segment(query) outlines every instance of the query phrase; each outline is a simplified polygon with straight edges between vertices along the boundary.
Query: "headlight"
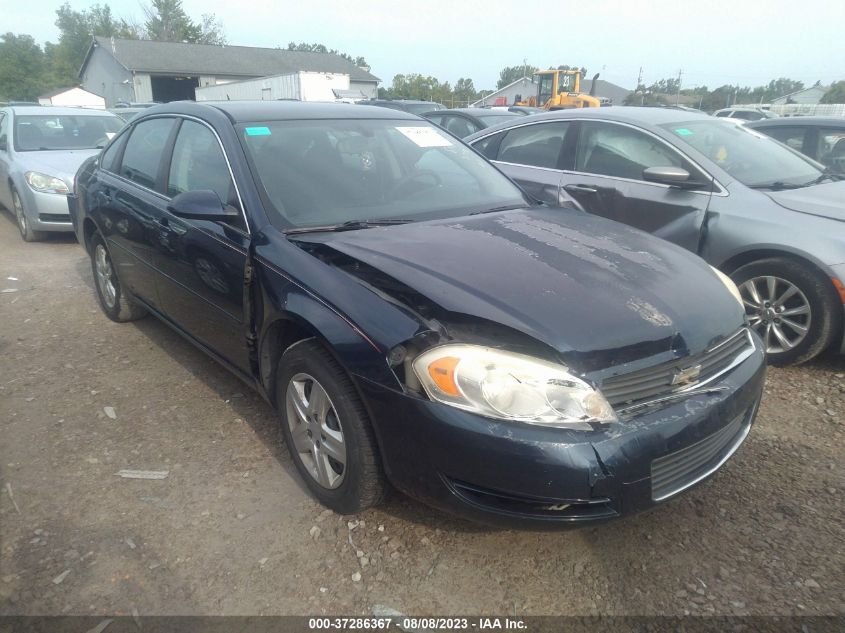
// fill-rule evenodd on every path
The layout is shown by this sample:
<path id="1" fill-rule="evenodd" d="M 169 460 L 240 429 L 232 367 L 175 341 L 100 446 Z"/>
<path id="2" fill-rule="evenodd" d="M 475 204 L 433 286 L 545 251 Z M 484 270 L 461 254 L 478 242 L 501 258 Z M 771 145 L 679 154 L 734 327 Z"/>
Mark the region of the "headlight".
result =
<path id="1" fill-rule="evenodd" d="M 605 422 L 616 420 L 613 409 L 601 394 L 585 382 L 567 371 L 565 367 L 532 357 L 474 345 L 448 344 L 423 352 L 413 363 L 413 368 L 429 397 L 435 401 L 490 417 L 553 426 L 562 426 L 592 421 Z"/>
<path id="2" fill-rule="evenodd" d="M 62 179 L 50 176 L 42 173 L 29 171 L 25 173 L 25 177 L 26 181 L 31 188 L 37 191 L 42 192 L 60 194 L 68 194 L 69 190 L 66 184 Z"/>
<path id="3" fill-rule="evenodd" d="M 743 300 L 739 290 L 735 283 L 725 274 L 716 268 L 711 266 L 712 269 L 717 276 L 727 288 L 738 302 L 744 311 L 745 308 Z"/>

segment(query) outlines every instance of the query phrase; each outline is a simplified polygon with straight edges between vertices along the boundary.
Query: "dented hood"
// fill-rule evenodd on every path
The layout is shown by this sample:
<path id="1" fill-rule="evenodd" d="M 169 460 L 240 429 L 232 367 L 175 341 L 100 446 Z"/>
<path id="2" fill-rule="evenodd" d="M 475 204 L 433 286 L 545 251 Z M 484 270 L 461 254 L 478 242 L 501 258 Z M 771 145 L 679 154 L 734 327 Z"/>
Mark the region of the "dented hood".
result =
<path id="1" fill-rule="evenodd" d="M 537 208 L 379 228 L 300 237 L 317 242 L 376 268 L 417 291 L 446 310 L 496 322 L 524 333 L 563 353 L 609 351 L 624 347 L 662 347 L 642 356 L 671 349 L 696 351 L 737 330 L 743 323 L 743 310 L 704 261 L 679 247 L 626 226 L 572 210 Z"/>

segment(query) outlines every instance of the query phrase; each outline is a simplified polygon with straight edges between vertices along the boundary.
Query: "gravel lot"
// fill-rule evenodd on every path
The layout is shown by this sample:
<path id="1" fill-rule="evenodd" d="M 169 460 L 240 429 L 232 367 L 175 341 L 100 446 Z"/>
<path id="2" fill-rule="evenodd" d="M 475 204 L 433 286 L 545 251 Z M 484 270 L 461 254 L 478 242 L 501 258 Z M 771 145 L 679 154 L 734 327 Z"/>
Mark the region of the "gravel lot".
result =
<path id="1" fill-rule="evenodd" d="M 109 322 L 96 305 L 87 256 L 70 234 L 37 244 L 23 244 L 8 213 L 0 213 L 0 600 L 0 614 L 371 614 L 378 605 L 416 614 L 845 614 L 845 432 L 845 358 L 831 357 L 800 368 L 771 369 L 760 415 L 743 449 L 709 482 L 648 513 L 596 527 L 557 533 L 498 531 L 463 523 L 396 494 L 383 508 L 345 518 L 324 510 L 306 494 L 281 442 L 274 411 L 246 386 L 152 317 L 125 326 Z M 120 469 L 169 470 L 164 480 L 130 480 L 115 476 Z"/>

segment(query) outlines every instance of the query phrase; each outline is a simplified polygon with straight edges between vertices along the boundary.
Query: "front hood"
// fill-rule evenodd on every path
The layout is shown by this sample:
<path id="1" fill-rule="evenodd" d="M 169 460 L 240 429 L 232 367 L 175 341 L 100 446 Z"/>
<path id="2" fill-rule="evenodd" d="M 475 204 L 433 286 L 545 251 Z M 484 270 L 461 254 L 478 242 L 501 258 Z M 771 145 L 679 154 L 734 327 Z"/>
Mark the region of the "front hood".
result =
<path id="1" fill-rule="evenodd" d="M 38 151 L 17 153 L 17 157 L 23 171 L 36 171 L 51 176 L 63 179 L 71 187 L 79 166 L 88 158 L 96 155 L 102 150 L 94 149 L 47 151 Z"/>
<path id="2" fill-rule="evenodd" d="M 364 230 L 297 237 L 326 246 L 377 269 L 418 292 L 447 311 L 488 320 L 520 331 L 563 353 L 613 352 L 629 346 L 644 356 L 666 351 L 696 352 L 738 329 L 743 323 L 743 310 L 704 261 L 672 244 L 626 226 L 572 210 L 530 209 Z"/>
<path id="3" fill-rule="evenodd" d="M 845 181 L 838 181 L 790 190 L 766 192 L 768 196 L 781 206 L 791 210 L 841 221 L 845 221 Z"/>

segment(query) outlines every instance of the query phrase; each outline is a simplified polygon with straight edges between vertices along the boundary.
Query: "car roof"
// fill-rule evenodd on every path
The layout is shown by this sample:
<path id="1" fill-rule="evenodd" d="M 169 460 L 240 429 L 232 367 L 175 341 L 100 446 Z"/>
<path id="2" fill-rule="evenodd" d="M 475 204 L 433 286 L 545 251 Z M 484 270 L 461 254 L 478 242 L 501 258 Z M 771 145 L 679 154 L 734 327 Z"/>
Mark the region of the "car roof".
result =
<path id="1" fill-rule="evenodd" d="M 441 105 L 436 102 L 423 100 L 403 99 L 371 99 L 367 100 L 358 102 L 358 105 L 365 105 L 369 103 L 387 103 L 410 104 L 432 104 Z"/>
<path id="2" fill-rule="evenodd" d="M 144 114 L 189 114 L 200 115 L 211 110 L 223 111 L 233 123 L 256 121 L 318 119 L 397 119 L 420 120 L 417 116 L 403 111 L 374 106 L 364 106 L 343 103 L 325 102 L 276 101 L 210 101 L 204 102 L 182 101 L 159 105 L 144 109 Z"/>
<path id="3" fill-rule="evenodd" d="M 84 116 L 115 116 L 106 110 L 89 108 L 75 107 L 45 106 L 9 106 L 9 109 L 16 114 L 35 115 L 44 115 L 67 116 L 71 115 Z"/>
<path id="4" fill-rule="evenodd" d="M 451 113 L 461 113 L 473 116 L 483 117 L 488 116 L 521 116 L 513 112 L 509 112 L 507 109 L 499 110 L 495 110 L 491 108 L 486 108 L 469 107 L 463 108 L 440 109 L 435 112 L 440 115 Z"/>
<path id="5" fill-rule="evenodd" d="M 765 127 L 792 127 L 805 125 L 816 126 L 832 126 L 845 128 L 845 117 L 804 116 L 797 116 L 795 117 L 780 117 L 749 122 L 745 125 L 750 128 Z"/>

